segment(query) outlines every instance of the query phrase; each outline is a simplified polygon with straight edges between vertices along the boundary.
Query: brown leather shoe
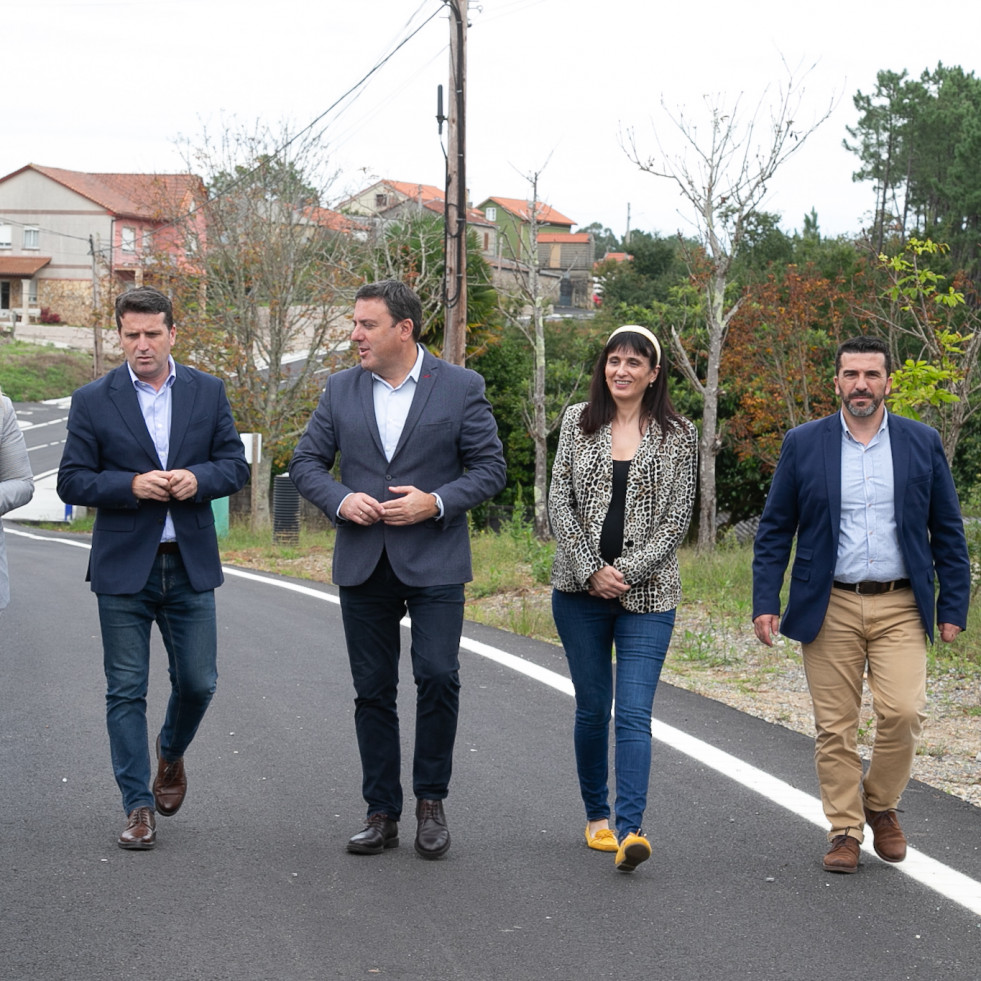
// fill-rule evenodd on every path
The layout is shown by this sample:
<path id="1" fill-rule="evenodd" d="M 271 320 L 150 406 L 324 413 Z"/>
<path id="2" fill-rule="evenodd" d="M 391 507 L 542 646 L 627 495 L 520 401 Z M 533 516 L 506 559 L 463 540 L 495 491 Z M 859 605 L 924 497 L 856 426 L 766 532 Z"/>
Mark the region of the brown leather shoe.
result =
<path id="1" fill-rule="evenodd" d="M 347 846 L 348 851 L 355 854 L 377 854 L 387 849 L 399 846 L 398 823 L 382 812 L 370 815 L 367 819 L 366 827 L 360 832 L 349 839 Z"/>
<path id="2" fill-rule="evenodd" d="M 884 861 L 894 863 L 902 862 L 906 858 L 907 848 L 907 841 L 898 821 L 895 810 L 873 811 L 865 806 L 864 810 L 866 822 L 873 829 L 873 847 L 878 856 Z"/>
<path id="3" fill-rule="evenodd" d="M 857 872 L 859 867 L 860 843 L 854 838 L 845 834 L 841 834 L 834 837 L 831 841 L 831 847 L 824 857 L 823 868 L 830 872 L 851 874 Z"/>
<path id="4" fill-rule="evenodd" d="M 155 846 L 155 818 L 153 810 L 149 807 L 143 806 L 135 809 L 129 813 L 125 830 L 118 836 L 117 843 L 121 848 L 133 850 L 149 850 Z"/>
<path id="5" fill-rule="evenodd" d="M 187 789 L 187 782 L 183 758 L 170 762 L 163 759 L 160 754 L 160 739 L 158 735 L 156 745 L 156 752 L 158 764 L 157 774 L 152 788 L 157 811 L 166 816 L 171 816 L 179 810 L 184 800 Z"/>
<path id="6" fill-rule="evenodd" d="M 450 836 L 446 823 L 442 800 L 419 799 L 416 806 L 417 830 L 415 841 L 415 851 L 422 857 L 428 859 L 438 859 L 446 853 L 450 846 Z"/>

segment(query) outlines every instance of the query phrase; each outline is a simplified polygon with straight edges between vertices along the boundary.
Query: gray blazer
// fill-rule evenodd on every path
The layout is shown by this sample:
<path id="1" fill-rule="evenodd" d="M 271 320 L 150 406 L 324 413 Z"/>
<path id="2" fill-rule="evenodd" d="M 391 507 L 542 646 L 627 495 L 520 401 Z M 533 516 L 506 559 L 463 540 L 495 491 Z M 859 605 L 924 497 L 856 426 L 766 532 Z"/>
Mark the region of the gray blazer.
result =
<path id="1" fill-rule="evenodd" d="M 358 366 L 332 374 L 290 463 L 289 474 L 302 495 L 320 508 L 337 528 L 333 561 L 333 583 L 343 586 L 360 585 L 371 575 L 385 549 L 395 575 L 408 586 L 430 586 L 463 583 L 472 579 L 467 510 L 497 494 L 505 485 L 506 467 L 502 448 L 482 377 L 474 371 L 447 363 L 425 351 L 420 376 L 402 434 L 391 461 L 386 460 L 375 417 L 371 373 Z M 336 512 L 346 494 L 364 492 L 383 502 L 396 496 L 389 491 L 389 486 L 411 486 L 439 495 L 445 509 L 441 519 L 430 519 L 411 526 L 388 526 L 380 522 L 366 527 L 339 520 Z M 339 477 L 331 472 L 338 455 L 341 461 Z"/>
<path id="2" fill-rule="evenodd" d="M 29 502 L 34 492 L 33 477 L 23 435 L 18 425 L 14 408 L 9 398 L 0 394 L 0 516 Z M 4 609 L 9 603 L 9 580 L 2 523 L 0 523 L 0 609 Z"/>

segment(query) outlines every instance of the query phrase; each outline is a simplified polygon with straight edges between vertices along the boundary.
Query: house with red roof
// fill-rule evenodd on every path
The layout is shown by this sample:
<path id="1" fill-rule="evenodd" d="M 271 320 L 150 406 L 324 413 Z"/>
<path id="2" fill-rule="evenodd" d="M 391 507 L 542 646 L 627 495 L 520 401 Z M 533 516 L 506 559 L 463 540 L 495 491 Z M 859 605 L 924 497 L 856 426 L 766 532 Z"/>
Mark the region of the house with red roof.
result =
<path id="1" fill-rule="evenodd" d="M 433 202 L 445 203 L 444 191 L 436 186 L 426 184 L 388 180 L 378 181 L 361 191 L 338 202 L 335 206 L 337 210 L 347 214 L 380 217 L 384 217 L 400 206 L 409 203 L 417 205 L 420 209 Z"/>
<path id="2" fill-rule="evenodd" d="M 369 216 L 383 222 L 394 221 L 414 213 L 426 212 L 443 217 L 446 206 L 444 190 L 432 185 L 391 180 L 379 180 L 360 192 L 337 203 L 336 209 L 344 214 Z M 478 246 L 485 256 L 490 257 L 497 252 L 496 225 L 487 221 L 481 210 L 470 207 L 467 212 L 468 229 L 476 235 Z"/>
<path id="3" fill-rule="evenodd" d="M 114 293 L 152 278 L 154 265 L 163 258 L 181 265 L 195 263 L 197 254 L 205 244 L 204 204 L 206 197 L 202 179 L 192 174 L 144 174 L 88 173 L 31 164 L 0 178 L 0 319 L 28 321 L 39 316 L 41 307 L 48 308 L 67 324 L 86 325 L 92 322 L 95 284 Z"/>
<path id="4" fill-rule="evenodd" d="M 550 280 L 557 278 L 559 282 L 556 299 L 559 306 L 590 306 L 594 242 L 591 233 L 571 231 L 575 222 L 544 202 L 538 201 L 534 217 L 537 228 L 537 259 L 540 273 Z M 480 207 L 487 219 L 498 226 L 499 260 L 502 266 L 509 261 L 521 265 L 527 265 L 531 260 L 532 201 L 492 195 L 481 203 Z"/>

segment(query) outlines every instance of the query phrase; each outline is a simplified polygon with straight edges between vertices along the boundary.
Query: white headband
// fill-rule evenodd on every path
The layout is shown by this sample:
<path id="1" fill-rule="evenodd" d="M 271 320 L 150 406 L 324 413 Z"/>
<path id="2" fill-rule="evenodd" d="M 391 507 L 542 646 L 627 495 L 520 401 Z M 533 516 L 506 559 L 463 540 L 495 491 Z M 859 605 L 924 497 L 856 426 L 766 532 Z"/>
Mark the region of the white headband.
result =
<path id="1" fill-rule="evenodd" d="M 653 368 L 659 365 L 661 357 L 661 350 L 659 342 L 653 333 L 646 328 L 640 325 L 626 325 L 615 329 L 608 339 L 607 344 L 615 337 L 619 334 L 626 332 L 631 332 L 640 334 L 650 341 L 654 348 L 656 355 L 656 359 Z"/>

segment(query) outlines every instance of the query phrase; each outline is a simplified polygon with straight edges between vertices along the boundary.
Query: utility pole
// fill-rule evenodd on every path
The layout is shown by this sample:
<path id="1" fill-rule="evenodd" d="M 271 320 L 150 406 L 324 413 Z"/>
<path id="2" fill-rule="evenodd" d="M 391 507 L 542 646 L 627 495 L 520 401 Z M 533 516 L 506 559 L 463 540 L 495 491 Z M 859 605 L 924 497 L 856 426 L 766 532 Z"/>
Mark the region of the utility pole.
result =
<path id="1" fill-rule="evenodd" d="M 89 237 L 90 253 L 92 257 L 92 281 L 94 346 L 93 369 L 93 378 L 100 378 L 103 373 L 103 352 L 101 314 L 101 300 L 99 286 L 99 278 L 97 260 L 97 252 L 94 239 L 91 234 Z"/>
<path id="2" fill-rule="evenodd" d="M 445 222 L 444 339 L 443 358 L 453 364 L 464 365 L 466 354 L 467 315 L 467 207 L 465 119 L 466 109 L 466 54 L 467 0 L 443 0 L 450 10 L 450 64 L 447 156 L 444 212 Z"/>

